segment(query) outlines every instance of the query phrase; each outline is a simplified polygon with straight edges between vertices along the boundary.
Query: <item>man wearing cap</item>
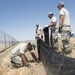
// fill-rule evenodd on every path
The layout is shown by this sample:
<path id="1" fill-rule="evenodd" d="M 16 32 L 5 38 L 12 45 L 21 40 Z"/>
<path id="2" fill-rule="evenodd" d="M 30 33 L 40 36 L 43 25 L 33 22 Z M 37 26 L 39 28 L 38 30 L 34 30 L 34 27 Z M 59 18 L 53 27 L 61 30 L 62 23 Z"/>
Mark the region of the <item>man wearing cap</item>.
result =
<path id="1" fill-rule="evenodd" d="M 11 61 L 11 62 L 14 68 L 15 67 L 19 67 L 23 66 L 30 67 L 30 64 L 28 64 L 28 61 L 25 55 L 25 54 L 28 50 L 32 56 L 35 60 L 36 61 L 38 61 L 35 55 L 32 50 L 33 50 L 32 47 L 33 49 L 33 45 L 30 43 L 26 44 L 28 43 L 22 43 L 18 45 L 11 51 L 10 57 Z"/>
<path id="2" fill-rule="evenodd" d="M 63 46 L 63 52 L 67 54 L 71 53 L 72 49 L 71 50 L 70 37 L 71 30 L 70 25 L 70 19 L 68 10 L 64 8 L 64 3 L 63 2 L 59 2 L 57 8 L 58 6 L 59 12 L 60 10 L 59 23 L 59 31 L 61 35 Z"/>
<path id="3" fill-rule="evenodd" d="M 48 13 L 48 16 L 50 18 L 50 25 L 48 27 L 50 27 L 51 30 L 51 35 L 50 35 L 50 38 L 51 40 L 50 41 L 52 41 L 51 44 L 52 47 L 55 48 L 56 50 L 58 50 L 58 29 L 56 28 L 56 24 L 57 24 L 57 18 L 53 14 L 52 12 L 50 12 Z M 53 40 L 53 41 L 52 40 Z"/>
<path id="4" fill-rule="evenodd" d="M 35 38 L 39 37 L 39 38 L 43 39 L 43 29 L 38 25 L 40 24 L 35 24 L 36 26 L 36 34 Z"/>

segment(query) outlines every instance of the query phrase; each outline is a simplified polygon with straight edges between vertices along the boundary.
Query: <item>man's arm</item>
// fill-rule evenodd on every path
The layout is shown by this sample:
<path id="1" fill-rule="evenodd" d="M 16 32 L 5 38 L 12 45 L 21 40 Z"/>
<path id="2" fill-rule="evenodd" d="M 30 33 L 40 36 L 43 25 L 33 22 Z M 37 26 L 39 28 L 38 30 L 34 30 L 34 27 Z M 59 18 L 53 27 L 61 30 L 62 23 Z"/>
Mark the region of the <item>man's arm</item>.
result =
<path id="1" fill-rule="evenodd" d="M 28 65 L 28 63 L 26 59 L 24 54 L 20 53 L 20 55 L 22 59 L 24 64 L 27 65 Z"/>
<path id="2" fill-rule="evenodd" d="M 49 26 L 47 27 L 56 26 L 56 22 L 54 22 L 49 25 L 47 25 Z"/>
<path id="3" fill-rule="evenodd" d="M 64 16 L 65 15 L 60 15 L 59 25 L 61 25 L 58 27 L 62 27 L 63 26 Z"/>
<path id="4" fill-rule="evenodd" d="M 34 53 L 32 52 L 30 52 L 30 53 L 36 62 L 38 62 L 38 60 Z"/>

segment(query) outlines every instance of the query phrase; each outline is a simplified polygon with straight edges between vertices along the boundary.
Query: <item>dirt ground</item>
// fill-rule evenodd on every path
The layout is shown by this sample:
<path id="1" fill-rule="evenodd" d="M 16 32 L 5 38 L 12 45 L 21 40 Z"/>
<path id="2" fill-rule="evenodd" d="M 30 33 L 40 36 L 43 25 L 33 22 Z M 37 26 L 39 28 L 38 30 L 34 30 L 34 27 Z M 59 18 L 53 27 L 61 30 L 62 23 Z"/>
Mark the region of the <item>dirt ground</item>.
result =
<path id="1" fill-rule="evenodd" d="M 32 67 L 30 68 L 25 67 L 17 68 L 13 68 L 13 70 L 10 62 L 10 60 L 9 55 L 11 50 L 9 50 L 7 51 L 0 56 L 3 56 L 1 60 L 2 60 L 2 62 L 0 66 L 0 75 L 46 75 L 45 69 L 44 68 L 42 64 L 43 63 L 39 63 L 35 62 L 35 61 L 30 63 Z M 29 52 L 28 53 L 27 51 L 26 56 L 29 60 L 33 60 L 33 59 Z M 36 55 L 37 57 L 37 50 L 34 51 L 34 52 Z M 9 53 L 8 54 L 8 52 L 9 52 Z M 6 56 L 5 57 L 5 55 L 6 55 Z"/>
<path id="2" fill-rule="evenodd" d="M 64 55 L 70 57 L 75 58 L 75 37 L 72 37 L 70 40 L 71 45 L 72 49 L 72 52 L 68 55 Z M 57 52 L 61 52 L 62 47 L 63 49 L 63 45 L 60 38 L 59 41 L 59 51 Z"/>
<path id="3" fill-rule="evenodd" d="M 13 68 L 13 69 L 11 67 L 9 62 L 9 58 L 8 57 L 4 59 L 3 63 L 2 64 L 0 69 L 0 75 L 46 75 L 45 70 L 43 66 L 42 63 L 39 64 L 34 62 L 34 63 L 31 63 L 32 66 L 31 68 L 23 67 L 17 69 L 17 68 Z M 8 58 L 8 59 L 7 59 Z"/>
<path id="4" fill-rule="evenodd" d="M 14 68 L 12 69 L 9 56 L 10 53 L 13 48 L 13 47 L 10 49 L 9 49 L 3 53 L 1 54 L 0 55 L 0 75 L 46 75 L 45 69 L 44 68 L 42 64 L 43 63 L 39 63 L 35 62 L 30 63 L 32 67 L 31 68 L 23 67 L 16 69 L 18 68 Z M 75 58 L 75 37 L 70 39 L 72 47 L 72 49 L 73 49 L 71 54 L 67 56 L 74 58 Z M 33 59 L 28 51 L 26 54 L 26 56 L 29 60 L 33 60 Z M 62 48 L 62 43 L 59 39 L 59 49 Z M 37 57 L 37 50 L 34 51 L 34 52 L 36 55 Z"/>

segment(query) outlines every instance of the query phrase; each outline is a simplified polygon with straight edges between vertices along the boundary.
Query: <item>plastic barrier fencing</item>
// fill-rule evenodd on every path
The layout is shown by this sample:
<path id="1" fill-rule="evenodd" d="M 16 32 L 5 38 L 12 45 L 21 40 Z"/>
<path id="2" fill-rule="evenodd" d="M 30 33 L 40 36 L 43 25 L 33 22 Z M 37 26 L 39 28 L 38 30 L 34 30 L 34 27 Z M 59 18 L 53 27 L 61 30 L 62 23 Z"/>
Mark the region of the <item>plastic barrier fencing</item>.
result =
<path id="1" fill-rule="evenodd" d="M 49 29 L 50 28 L 46 27 L 42 30 L 44 31 L 44 36 L 46 44 L 50 45 L 49 44 Z"/>
<path id="2" fill-rule="evenodd" d="M 38 44 L 37 42 L 38 46 L 38 50 L 39 54 L 38 52 L 39 56 L 40 60 L 41 60 L 45 68 L 47 75 L 75 75 L 75 59 L 74 58 L 70 58 L 63 55 L 55 51 L 53 48 L 49 47 L 49 45 L 48 45 L 40 39 L 38 38 L 37 40 Z"/>

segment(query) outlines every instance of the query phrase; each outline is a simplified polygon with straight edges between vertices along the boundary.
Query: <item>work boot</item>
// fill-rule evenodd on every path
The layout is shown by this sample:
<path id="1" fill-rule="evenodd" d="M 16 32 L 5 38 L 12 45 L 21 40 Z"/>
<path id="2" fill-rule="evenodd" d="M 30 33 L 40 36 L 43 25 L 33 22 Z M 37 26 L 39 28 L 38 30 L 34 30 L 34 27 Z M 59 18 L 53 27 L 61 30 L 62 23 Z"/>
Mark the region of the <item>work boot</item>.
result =
<path id="1" fill-rule="evenodd" d="M 64 49 L 62 50 L 62 54 L 66 54 L 67 55 L 71 53 L 73 51 L 69 49 L 70 50 Z"/>
<path id="2" fill-rule="evenodd" d="M 14 68 L 18 68 L 23 67 L 23 64 L 15 63 L 15 62 L 11 60 L 12 70 Z"/>

